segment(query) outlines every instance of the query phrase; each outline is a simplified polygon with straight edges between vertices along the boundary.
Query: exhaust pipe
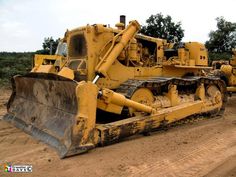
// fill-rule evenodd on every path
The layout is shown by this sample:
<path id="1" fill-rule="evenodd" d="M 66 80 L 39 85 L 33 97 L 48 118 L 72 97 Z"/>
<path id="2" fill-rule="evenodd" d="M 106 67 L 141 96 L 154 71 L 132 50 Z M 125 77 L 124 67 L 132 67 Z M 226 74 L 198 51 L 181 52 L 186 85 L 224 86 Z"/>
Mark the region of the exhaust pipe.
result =
<path id="1" fill-rule="evenodd" d="M 124 29 L 126 26 L 126 16 L 124 15 L 120 15 L 120 23 L 123 23 L 124 25 Z"/>

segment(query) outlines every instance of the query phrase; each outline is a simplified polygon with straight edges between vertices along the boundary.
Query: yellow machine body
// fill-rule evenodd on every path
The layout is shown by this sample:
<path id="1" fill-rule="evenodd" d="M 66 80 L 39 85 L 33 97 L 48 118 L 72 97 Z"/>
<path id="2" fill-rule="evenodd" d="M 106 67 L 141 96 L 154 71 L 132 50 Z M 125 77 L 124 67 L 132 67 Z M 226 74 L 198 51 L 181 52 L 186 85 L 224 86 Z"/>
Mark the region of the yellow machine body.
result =
<path id="1" fill-rule="evenodd" d="M 66 62 L 66 58 L 60 55 L 49 55 L 35 54 L 33 64 L 34 62 L 34 66 L 31 71 L 32 72 L 37 72 L 52 73 L 56 73 L 64 66 Z"/>
<path id="2" fill-rule="evenodd" d="M 116 142 L 120 139 L 134 134 L 149 132 L 163 125 L 169 124 L 195 114 L 218 114 L 222 112 L 226 100 L 225 93 L 226 88 L 223 81 L 218 78 L 206 77 L 203 70 L 211 69 L 207 65 L 207 51 L 203 44 L 191 42 L 180 45 L 169 43 L 165 40 L 137 34 L 141 25 L 136 21 L 131 21 L 128 26 L 117 24 L 118 29 L 107 27 L 101 24 L 89 25 L 71 30 L 66 32 L 62 42 L 67 49 L 67 55 L 62 57 L 58 56 L 47 56 L 46 58 L 55 62 L 43 64 L 44 59 L 39 56 L 35 56 L 35 65 L 32 71 L 24 76 L 15 76 L 13 80 L 13 92 L 8 104 L 8 114 L 3 118 L 21 129 L 55 148 L 58 152 L 61 158 L 85 152 L 99 145 L 104 145 Z M 55 70 L 55 63 L 59 61 L 60 67 Z"/>
<path id="3" fill-rule="evenodd" d="M 230 92 L 236 92 L 236 51 L 234 48 L 232 51 L 233 53 L 232 58 L 228 61 L 221 61 L 219 64 L 220 68 L 219 69 L 220 72 L 217 72 L 217 76 L 218 74 L 226 83 L 227 87 L 227 91 Z"/>

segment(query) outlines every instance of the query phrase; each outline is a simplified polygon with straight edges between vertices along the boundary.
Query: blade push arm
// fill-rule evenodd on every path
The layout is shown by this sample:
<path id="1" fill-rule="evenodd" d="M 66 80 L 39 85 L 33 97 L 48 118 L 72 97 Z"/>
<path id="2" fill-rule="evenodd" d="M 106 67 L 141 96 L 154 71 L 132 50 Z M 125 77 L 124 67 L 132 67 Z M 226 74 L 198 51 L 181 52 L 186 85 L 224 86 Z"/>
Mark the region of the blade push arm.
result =
<path id="1" fill-rule="evenodd" d="M 122 51 L 127 45 L 129 41 L 133 38 L 135 34 L 140 28 L 140 24 L 136 21 L 131 21 L 127 28 L 122 31 L 114 37 L 113 42 L 110 48 L 106 53 L 102 59 L 100 61 L 96 67 L 96 76 L 93 82 L 94 84 L 99 78 L 100 77 L 107 77 L 107 72 L 111 66 L 120 54 Z M 118 37 L 120 37 L 118 43 L 117 41 Z M 117 42 L 115 45 L 114 42 Z"/>
<path id="2" fill-rule="evenodd" d="M 99 92 L 98 105 L 97 103 L 98 108 L 99 108 L 106 111 L 115 113 L 120 114 L 124 106 L 133 108 L 134 109 L 138 111 L 145 112 L 151 114 L 155 112 L 156 110 L 150 106 L 134 101 L 130 99 L 128 99 L 123 95 L 119 93 L 117 93 L 109 89 L 103 89 Z"/>

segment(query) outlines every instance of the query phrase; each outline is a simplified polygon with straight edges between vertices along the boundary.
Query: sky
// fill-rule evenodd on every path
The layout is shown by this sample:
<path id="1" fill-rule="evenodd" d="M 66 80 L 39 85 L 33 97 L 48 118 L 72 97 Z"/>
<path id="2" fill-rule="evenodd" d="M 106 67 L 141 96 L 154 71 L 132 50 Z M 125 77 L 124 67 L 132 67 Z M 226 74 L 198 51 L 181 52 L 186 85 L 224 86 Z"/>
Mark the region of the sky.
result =
<path id="1" fill-rule="evenodd" d="M 42 43 L 45 37 L 52 37 L 55 39 L 63 36 L 65 31 L 81 26 L 98 23 L 103 24 L 109 24 L 112 28 L 119 20 L 119 15 L 126 15 L 127 22 L 136 19 L 141 25 L 145 25 L 145 22 L 148 17 L 153 14 L 161 13 L 165 16 L 170 15 L 175 23 L 181 21 L 185 36 L 184 35 L 183 41 L 196 41 L 204 43 L 208 38 L 209 31 L 216 29 L 216 17 L 223 16 L 227 21 L 236 22 L 236 0 L 196 0 L 194 1 L 186 0 L 121 0 L 117 1 L 107 0 L 0 0 L 0 51 L 19 52 L 35 51 L 42 48 Z"/>

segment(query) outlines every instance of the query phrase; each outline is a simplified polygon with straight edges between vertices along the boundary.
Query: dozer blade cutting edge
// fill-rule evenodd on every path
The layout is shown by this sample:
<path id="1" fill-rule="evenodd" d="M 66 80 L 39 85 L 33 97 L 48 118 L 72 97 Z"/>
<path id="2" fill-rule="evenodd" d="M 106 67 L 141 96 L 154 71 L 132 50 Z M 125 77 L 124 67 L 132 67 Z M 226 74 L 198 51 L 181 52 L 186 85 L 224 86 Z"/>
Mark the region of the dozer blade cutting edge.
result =
<path id="1" fill-rule="evenodd" d="M 2 118 L 5 120 L 13 124 L 18 128 L 49 145 L 55 148 L 61 158 L 72 155 L 82 153 L 87 151 L 95 146 L 94 132 L 98 89 L 94 84 L 87 82 L 77 82 L 54 74 L 30 73 L 23 76 L 15 76 L 12 80 L 13 91 L 7 106 L 8 113 Z"/>

